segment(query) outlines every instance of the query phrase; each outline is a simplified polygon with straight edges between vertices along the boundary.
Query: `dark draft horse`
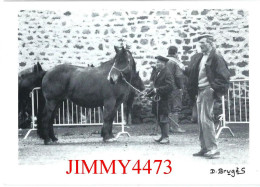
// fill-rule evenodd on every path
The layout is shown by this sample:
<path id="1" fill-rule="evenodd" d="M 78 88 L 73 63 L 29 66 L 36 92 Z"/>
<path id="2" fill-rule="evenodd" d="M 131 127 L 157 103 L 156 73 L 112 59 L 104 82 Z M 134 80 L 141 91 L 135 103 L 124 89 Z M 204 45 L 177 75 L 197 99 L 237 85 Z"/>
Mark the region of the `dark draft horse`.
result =
<path id="1" fill-rule="evenodd" d="M 118 108 L 128 95 L 131 87 L 125 81 L 131 82 L 132 75 L 136 72 L 136 65 L 131 53 L 131 52 L 123 47 L 120 49 L 114 46 L 116 53 L 115 57 L 111 60 L 102 64 L 98 67 L 88 67 L 84 68 L 66 64 L 58 65 L 46 73 L 42 81 L 42 90 L 45 101 L 45 105 L 38 126 L 38 133 L 40 137 L 44 139 L 44 145 L 48 144 L 52 141 L 54 142 L 58 140 L 54 135 L 53 126 L 53 122 L 57 108 L 63 100 L 67 99 L 80 106 L 90 108 L 104 106 L 103 118 L 104 120 L 103 126 L 101 130 L 101 136 L 103 137 L 103 141 L 111 141 L 114 137 L 112 133 L 112 124 Z"/>
<path id="2" fill-rule="evenodd" d="M 34 87 L 41 87 L 42 80 L 44 75 L 45 75 L 46 71 L 44 71 L 39 63 L 37 63 L 31 68 L 21 71 L 18 75 L 18 127 L 21 128 L 27 128 L 30 126 L 32 110 L 31 107 L 31 102 L 30 93 Z M 39 96 L 40 100 L 43 98 L 39 92 Z"/>

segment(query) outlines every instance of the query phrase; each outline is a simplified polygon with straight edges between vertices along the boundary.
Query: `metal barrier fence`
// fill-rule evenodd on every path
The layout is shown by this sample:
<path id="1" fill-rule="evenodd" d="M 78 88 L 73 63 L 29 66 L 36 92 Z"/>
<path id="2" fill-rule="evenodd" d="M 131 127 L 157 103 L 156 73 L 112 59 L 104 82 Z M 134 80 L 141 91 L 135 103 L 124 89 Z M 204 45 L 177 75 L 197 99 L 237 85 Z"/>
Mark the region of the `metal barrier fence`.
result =
<path id="1" fill-rule="evenodd" d="M 218 138 L 220 134 L 223 129 L 228 129 L 230 133 L 231 133 L 233 137 L 234 135 L 230 127 L 226 126 L 228 124 L 237 124 L 241 123 L 245 124 L 249 123 L 250 118 L 249 117 L 249 80 L 247 79 L 239 80 L 231 80 L 230 83 L 230 87 L 227 94 L 224 96 L 222 96 L 222 113 L 220 116 L 220 123 L 217 128 L 218 132 L 217 131 L 216 137 Z"/>
<path id="2" fill-rule="evenodd" d="M 222 113 L 219 119 L 220 123 L 217 127 L 217 132 L 216 137 L 218 138 L 223 129 L 228 129 L 230 133 L 234 136 L 233 131 L 226 125 L 231 124 L 237 124 L 241 123 L 246 124 L 250 122 L 249 113 L 249 80 L 247 79 L 239 80 L 230 80 L 230 87 L 227 94 L 224 96 L 222 96 Z M 62 103 L 62 104 L 58 110 L 57 114 L 54 120 L 54 126 L 77 126 L 98 125 L 102 125 L 103 123 L 102 113 L 103 109 L 99 107 L 98 108 L 90 109 L 78 106 L 67 100 Z M 25 139 L 27 138 L 31 131 L 36 130 L 37 126 L 36 122 L 37 120 L 36 116 L 38 111 L 39 103 L 39 92 L 40 88 L 38 87 L 33 89 L 31 93 L 32 103 L 32 122 L 31 129 L 29 130 L 24 138 Z M 126 134 L 130 137 L 129 133 L 124 131 L 125 125 L 123 103 L 119 109 L 115 118 L 114 125 L 121 125 L 121 132 L 118 133 L 116 137 L 117 138 L 122 134 Z"/>
<path id="3" fill-rule="evenodd" d="M 103 125 L 103 107 L 93 108 L 89 108 L 81 107 L 68 100 L 64 100 L 58 109 L 57 113 L 54 119 L 54 123 L 53 126 L 56 127 L 68 127 L 76 126 L 99 125 Z M 40 87 L 38 87 L 33 89 L 31 93 L 32 107 L 32 119 L 31 128 L 27 133 L 24 138 L 25 139 L 27 138 L 31 131 L 36 130 L 37 128 L 37 115 L 39 107 L 39 93 Z M 116 137 L 117 139 L 121 134 L 126 134 L 130 136 L 128 132 L 125 131 L 124 108 L 123 103 L 122 103 L 117 112 L 116 116 L 114 120 L 113 125 L 121 125 L 121 132 L 118 133 Z"/>

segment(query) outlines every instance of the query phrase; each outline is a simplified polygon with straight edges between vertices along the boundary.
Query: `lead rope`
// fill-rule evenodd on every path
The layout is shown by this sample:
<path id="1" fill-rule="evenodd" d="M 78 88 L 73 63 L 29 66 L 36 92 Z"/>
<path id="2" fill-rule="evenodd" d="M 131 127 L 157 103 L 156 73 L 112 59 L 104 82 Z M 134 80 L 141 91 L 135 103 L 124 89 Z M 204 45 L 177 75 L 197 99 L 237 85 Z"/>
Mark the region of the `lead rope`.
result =
<path id="1" fill-rule="evenodd" d="M 108 74 L 107 79 L 108 81 L 110 77 L 110 75 L 114 67 L 115 62 L 114 64 L 113 62 L 113 65 Z"/>
<path id="2" fill-rule="evenodd" d="M 159 103 L 160 99 L 161 99 L 159 95 L 156 94 L 156 95 L 151 98 L 147 97 L 149 98 L 149 100 L 156 102 L 156 118 L 157 116 L 155 130 L 156 134 L 158 132 L 159 124 Z M 152 92 L 154 90 L 149 91 L 151 92 L 146 93 L 142 92 L 129 83 L 125 78 L 122 72 L 121 73 L 122 79 L 133 89 L 143 95 L 146 96 Z"/>
<path id="3" fill-rule="evenodd" d="M 145 96 L 145 97 L 153 91 L 151 90 L 150 92 L 146 93 L 143 92 L 139 90 L 132 85 L 130 85 L 132 84 L 128 82 L 125 78 L 122 72 L 121 71 L 122 78 L 129 86 L 141 95 Z M 159 100 L 161 99 L 159 95 L 156 95 L 151 98 L 147 97 L 150 99 L 148 100 L 151 100 L 155 102 L 161 101 Z"/>

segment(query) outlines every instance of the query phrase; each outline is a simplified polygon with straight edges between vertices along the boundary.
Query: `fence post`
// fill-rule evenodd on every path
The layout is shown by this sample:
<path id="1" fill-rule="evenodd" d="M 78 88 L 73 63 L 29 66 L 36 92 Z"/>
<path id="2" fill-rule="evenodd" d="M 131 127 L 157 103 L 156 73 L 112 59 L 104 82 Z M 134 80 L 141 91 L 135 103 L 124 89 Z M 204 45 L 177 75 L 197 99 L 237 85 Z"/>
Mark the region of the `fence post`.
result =
<path id="1" fill-rule="evenodd" d="M 225 110 L 226 109 L 225 102 L 225 96 L 222 96 L 222 113 L 220 116 L 219 121 L 220 119 L 219 124 L 217 128 L 218 131 L 216 135 L 216 138 L 218 138 L 223 129 L 228 129 L 230 133 L 234 136 L 233 132 L 231 131 L 230 127 L 227 126 L 227 124 L 234 123 L 234 124 L 243 123 L 249 123 L 249 120 L 247 120 L 247 113 L 249 110 L 248 106 L 247 105 L 247 98 L 249 101 L 249 97 L 247 97 L 248 89 L 247 91 L 247 86 L 246 82 L 250 80 L 247 79 L 242 79 L 244 80 L 232 80 L 229 82 L 233 85 L 229 88 L 227 96 L 228 112 L 228 119 L 226 119 L 226 115 Z M 241 86 L 241 82 L 244 82 L 245 88 L 244 87 L 245 91 L 245 120 L 243 120 L 242 111 L 242 98 L 241 91 L 242 87 Z M 232 104 L 231 101 L 233 100 L 233 110 L 232 109 L 230 106 Z M 231 115 L 235 116 L 234 117 L 234 120 L 231 119 Z M 239 114 L 239 118 L 238 120 L 236 116 L 238 114 Z M 238 92 L 236 96 L 236 93 L 236 89 L 238 89 Z M 236 98 L 238 98 L 238 102 L 236 102 Z M 233 99 L 230 97 L 234 96 L 233 97 Z M 239 110 L 238 112 L 235 110 Z M 238 84 L 235 83 L 239 82 L 238 83 Z"/>
<path id="2" fill-rule="evenodd" d="M 32 120 L 31 124 L 31 128 L 26 134 L 24 138 L 24 139 L 28 139 L 27 138 L 31 132 L 31 131 L 36 130 L 35 125 L 36 127 L 35 120 L 35 113 L 34 104 L 35 106 L 34 99 L 34 95 L 35 97 L 34 92 L 36 89 L 37 91 L 36 95 L 37 99 L 37 107 L 36 107 L 38 111 L 38 90 L 42 88 L 39 87 L 34 88 L 30 93 L 32 102 L 32 115 L 31 120 Z"/>
<path id="3" fill-rule="evenodd" d="M 124 131 L 125 125 L 126 124 L 124 118 L 124 106 L 122 102 L 121 107 L 121 122 L 122 120 L 121 125 L 121 132 L 118 133 L 116 137 L 116 139 L 118 139 L 120 135 L 125 134 L 129 137 L 130 137 L 130 134 L 128 132 Z"/>

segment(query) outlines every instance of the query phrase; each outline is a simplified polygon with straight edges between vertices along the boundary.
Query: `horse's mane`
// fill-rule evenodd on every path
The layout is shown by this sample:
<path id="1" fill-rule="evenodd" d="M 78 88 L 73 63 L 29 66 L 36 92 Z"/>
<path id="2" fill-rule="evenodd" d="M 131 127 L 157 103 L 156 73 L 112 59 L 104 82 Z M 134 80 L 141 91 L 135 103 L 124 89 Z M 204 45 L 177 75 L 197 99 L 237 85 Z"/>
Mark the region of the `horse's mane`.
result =
<path id="1" fill-rule="evenodd" d="M 105 66 L 112 65 L 114 58 L 110 59 L 110 60 L 105 62 L 101 62 L 100 66 L 98 67 L 104 67 Z"/>
<path id="2" fill-rule="evenodd" d="M 133 69 L 135 73 L 136 71 L 136 63 L 134 57 L 133 59 Z M 133 57 L 132 53 L 128 50 L 127 50 L 131 55 Z"/>
<path id="3" fill-rule="evenodd" d="M 135 73 L 136 71 L 136 63 L 133 57 L 133 69 Z"/>

